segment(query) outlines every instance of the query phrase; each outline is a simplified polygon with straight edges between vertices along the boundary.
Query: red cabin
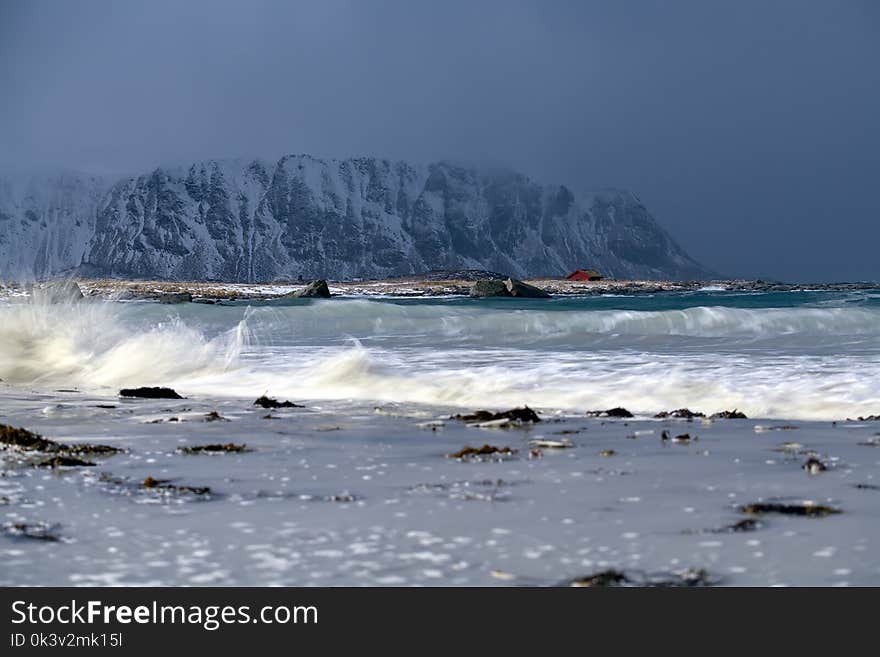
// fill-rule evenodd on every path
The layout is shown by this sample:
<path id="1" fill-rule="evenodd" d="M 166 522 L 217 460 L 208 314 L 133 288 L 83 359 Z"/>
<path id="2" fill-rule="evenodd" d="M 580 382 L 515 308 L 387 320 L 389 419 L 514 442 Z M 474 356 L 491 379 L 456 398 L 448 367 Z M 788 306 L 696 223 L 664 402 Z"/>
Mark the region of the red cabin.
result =
<path id="1" fill-rule="evenodd" d="M 578 269 L 566 276 L 566 280 L 575 281 L 600 281 L 604 277 L 595 270 L 588 270 Z"/>

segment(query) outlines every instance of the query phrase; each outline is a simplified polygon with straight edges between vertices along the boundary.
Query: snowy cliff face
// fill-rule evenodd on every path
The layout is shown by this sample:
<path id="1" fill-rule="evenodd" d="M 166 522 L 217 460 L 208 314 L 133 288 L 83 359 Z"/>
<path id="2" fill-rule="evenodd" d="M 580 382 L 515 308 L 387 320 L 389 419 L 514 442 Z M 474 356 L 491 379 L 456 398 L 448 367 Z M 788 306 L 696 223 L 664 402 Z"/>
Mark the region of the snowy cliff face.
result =
<path id="1" fill-rule="evenodd" d="M 71 173 L 65 173 L 54 176 L 28 176 L 0 177 L 0 277 L 4 278 L 61 272 L 79 264 L 87 253 L 89 241 L 93 237 L 95 212 L 108 186 L 101 178 Z"/>
<path id="2" fill-rule="evenodd" d="M 323 160 L 303 155 L 285 157 L 276 163 L 258 161 L 209 161 L 178 169 L 157 169 L 150 174 L 114 181 L 72 173 L 52 177 L 0 178 L 0 278 L 80 273 L 84 275 L 171 279 L 197 279 L 250 282 L 302 278 L 364 278 L 419 273 L 435 269 L 489 269 L 522 277 L 564 274 L 576 268 L 593 268 L 616 278 L 703 278 L 710 274 L 685 254 L 631 193 L 614 191 L 578 196 L 564 186 L 543 186 L 513 171 L 480 171 L 443 162 L 422 167 L 376 159 Z"/>

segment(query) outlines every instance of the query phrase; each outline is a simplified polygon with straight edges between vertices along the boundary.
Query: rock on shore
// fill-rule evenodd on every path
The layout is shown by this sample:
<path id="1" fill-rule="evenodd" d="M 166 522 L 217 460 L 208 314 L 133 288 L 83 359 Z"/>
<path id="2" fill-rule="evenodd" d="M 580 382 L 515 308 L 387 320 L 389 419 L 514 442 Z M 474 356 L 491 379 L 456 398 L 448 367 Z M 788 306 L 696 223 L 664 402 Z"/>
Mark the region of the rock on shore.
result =
<path id="1" fill-rule="evenodd" d="M 33 298 L 36 302 L 53 304 L 62 303 L 70 303 L 79 301 L 84 298 L 82 291 L 77 282 L 69 280 L 55 281 L 45 283 L 41 286 L 33 288 L 32 293 Z"/>
<path id="2" fill-rule="evenodd" d="M 303 288 L 282 296 L 288 298 L 330 298 L 331 294 L 326 280 L 320 279 L 312 282 Z"/>
<path id="3" fill-rule="evenodd" d="M 158 302 L 165 304 L 176 304 L 193 302 L 192 295 L 188 292 L 179 292 L 177 293 L 163 293 L 158 296 Z"/>
<path id="4" fill-rule="evenodd" d="M 552 296 L 541 289 L 518 280 L 509 278 L 505 280 L 498 279 L 480 280 L 475 283 L 471 289 L 470 296 L 475 298 L 494 297 L 546 298 L 550 298 Z"/>

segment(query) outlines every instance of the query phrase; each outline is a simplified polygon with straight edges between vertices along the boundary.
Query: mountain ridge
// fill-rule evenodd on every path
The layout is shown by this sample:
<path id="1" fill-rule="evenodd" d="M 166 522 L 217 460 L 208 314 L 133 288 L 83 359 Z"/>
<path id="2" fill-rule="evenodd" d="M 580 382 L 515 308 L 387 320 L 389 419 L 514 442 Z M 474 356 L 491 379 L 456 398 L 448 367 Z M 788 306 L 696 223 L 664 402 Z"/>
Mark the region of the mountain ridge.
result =
<path id="1" fill-rule="evenodd" d="M 578 193 L 564 185 L 540 184 L 521 173 L 501 168 L 482 169 L 446 161 L 423 165 L 377 158 L 324 159 L 305 154 L 285 155 L 276 161 L 244 158 L 204 160 L 185 165 L 157 167 L 145 174 L 114 177 L 66 172 L 56 175 L 0 176 L 0 277 L 45 277 L 67 273 L 113 277 L 257 282 L 299 278 L 382 278 L 442 269 L 487 269 L 522 277 L 562 275 L 580 267 L 590 267 L 616 278 L 701 279 L 715 275 L 686 254 L 631 191 L 611 189 Z"/>

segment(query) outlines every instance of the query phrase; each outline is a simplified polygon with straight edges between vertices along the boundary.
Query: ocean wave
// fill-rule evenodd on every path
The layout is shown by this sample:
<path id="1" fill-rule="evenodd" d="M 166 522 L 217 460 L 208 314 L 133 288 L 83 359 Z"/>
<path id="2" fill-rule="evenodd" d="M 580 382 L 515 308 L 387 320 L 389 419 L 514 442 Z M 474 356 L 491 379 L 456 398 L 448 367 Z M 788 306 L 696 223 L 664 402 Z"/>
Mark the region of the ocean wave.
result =
<path id="1" fill-rule="evenodd" d="M 710 336 L 811 334 L 838 345 L 842 334 L 876 335 L 878 314 L 874 309 L 852 308 L 747 309 L 708 307 L 660 311 L 535 311 L 463 306 L 337 301 L 286 308 L 207 308 L 192 304 L 177 309 L 147 304 L 123 304 L 88 300 L 69 304 L 14 303 L 0 307 L 0 377 L 7 386 L 72 387 L 113 395 L 119 387 L 168 384 L 188 396 L 212 398 L 252 398 L 267 392 L 300 400 L 388 401 L 458 408 L 499 407 L 527 404 L 549 411 L 575 412 L 621 405 L 643 414 L 687 406 L 709 413 L 736 407 L 753 417 L 828 420 L 877 413 L 880 408 L 880 354 L 862 348 L 808 354 L 803 349 L 777 348 L 727 352 L 691 341 L 682 349 L 650 349 L 631 339 L 625 348 L 603 346 L 602 341 L 582 339 L 591 334 Z M 358 335 L 396 335 L 394 340 L 370 344 L 356 339 Z M 321 337 L 320 341 L 303 339 L 309 335 Z"/>
<path id="2" fill-rule="evenodd" d="M 124 305 L 104 301 L 87 301 L 68 303 L 43 303 L 32 300 L 25 303 L 6 304 L 0 307 L 0 379 L 8 383 L 33 385 L 62 383 L 90 388 L 135 381 L 148 385 L 185 374 L 225 371 L 237 361 L 241 348 L 247 341 L 246 321 L 242 320 L 218 337 L 209 340 L 201 331 L 174 318 L 138 326 L 127 320 Z"/>
<path id="3" fill-rule="evenodd" d="M 824 337 L 841 335 L 880 336 L 880 308 L 853 307 L 740 308 L 720 306 L 703 306 L 672 310 L 544 310 L 533 308 L 507 308 L 444 304 L 400 304 L 360 300 L 340 300 L 335 302 L 276 308 L 259 308 L 259 316 L 267 325 L 278 324 L 294 332 L 298 337 L 348 335 L 359 337 L 404 335 L 493 342 L 536 341 L 594 335 L 669 336 L 711 338 L 760 338 L 780 336 Z"/>
<path id="4" fill-rule="evenodd" d="M 737 408 L 751 417 L 802 420 L 837 420 L 875 413 L 880 406 L 880 362 L 879 358 L 776 356 L 746 359 L 736 355 L 701 354 L 688 356 L 650 352 L 624 353 L 605 351 L 590 353 L 534 351 L 523 349 L 470 350 L 395 350 L 368 348 L 358 344 L 345 347 L 313 349 L 299 347 L 254 354 L 233 374 L 175 381 L 183 390 L 209 396 L 247 396 L 266 390 L 292 399 L 355 402 L 394 402 L 463 409 L 512 407 L 527 404 L 546 412 L 577 412 L 623 406 L 638 414 L 652 415 L 660 410 L 688 407 L 708 413 Z"/>

